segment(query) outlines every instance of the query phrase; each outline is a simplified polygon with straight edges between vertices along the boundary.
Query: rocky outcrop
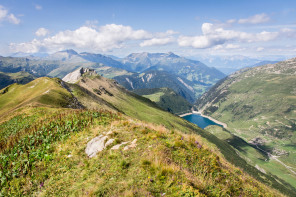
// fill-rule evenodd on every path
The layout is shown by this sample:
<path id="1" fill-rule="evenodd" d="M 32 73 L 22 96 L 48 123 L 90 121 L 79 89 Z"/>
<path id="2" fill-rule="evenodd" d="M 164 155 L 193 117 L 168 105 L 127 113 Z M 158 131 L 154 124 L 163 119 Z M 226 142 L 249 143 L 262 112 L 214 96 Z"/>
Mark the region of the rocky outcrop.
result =
<path id="1" fill-rule="evenodd" d="M 130 145 L 125 146 L 123 150 L 127 150 L 131 148 L 135 148 L 137 144 L 136 145 L 137 139 L 134 139 L 131 143 Z"/>
<path id="2" fill-rule="evenodd" d="M 97 75 L 97 73 L 93 70 L 95 69 L 84 68 L 80 68 L 66 75 L 62 80 L 69 83 L 75 83 L 84 75 L 82 74 L 88 73 L 90 75 Z"/>
<path id="3" fill-rule="evenodd" d="M 96 156 L 97 153 L 102 151 L 114 142 L 115 140 L 111 138 L 110 140 L 108 136 L 110 135 L 114 132 L 110 131 L 105 135 L 101 135 L 94 138 L 92 140 L 87 143 L 87 148 L 86 146 L 85 152 L 88 156 L 88 157 L 92 158 L 92 157 Z M 136 141 L 137 143 L 137 139 L 135 139 L 131 142 L 129 141 L 114 145 L 111 149 L 112 150 L 118 150 L 121 146 L 125 145 L 126 145 L 126 146 L 122 149 L 125 151 L 136 147 L 137 146 Z M 125 144 L 131 143 L 128 145 Z"/>
<path id="4" fill-rule="evenodd" d="M 108 141 L 108 136 L 105 136 L 101 135 L 94 138 L 90 141 L 87 144 L 87 146 L 85 152 L 90 158 L 95 157 L 97 153 L 102 151 L 103 150 L 107 147 L 114 142 L 114 139 L 109 139 Z"/>

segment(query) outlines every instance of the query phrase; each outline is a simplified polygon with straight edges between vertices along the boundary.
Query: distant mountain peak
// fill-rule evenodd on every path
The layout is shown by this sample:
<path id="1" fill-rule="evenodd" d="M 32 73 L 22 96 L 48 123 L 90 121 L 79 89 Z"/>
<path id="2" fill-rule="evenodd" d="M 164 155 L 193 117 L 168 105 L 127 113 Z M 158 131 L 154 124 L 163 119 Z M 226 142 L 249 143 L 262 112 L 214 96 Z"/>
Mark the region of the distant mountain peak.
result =
<path id="1" fill-rule="evenodd" d="M 71 49 L 66 49 L 68 50 L 59 51 L 62 52 L 63 52 L 74 55 L 78 55 L 78 54 L 75 50 Z"/>
<path id="2" fill-rule="evenodd" d="M 177 58 L 181 57 L 172 52 L 167 52 L 169 53 L 165 53 L 169 56 L 167 57 L 173 57 Z"/>

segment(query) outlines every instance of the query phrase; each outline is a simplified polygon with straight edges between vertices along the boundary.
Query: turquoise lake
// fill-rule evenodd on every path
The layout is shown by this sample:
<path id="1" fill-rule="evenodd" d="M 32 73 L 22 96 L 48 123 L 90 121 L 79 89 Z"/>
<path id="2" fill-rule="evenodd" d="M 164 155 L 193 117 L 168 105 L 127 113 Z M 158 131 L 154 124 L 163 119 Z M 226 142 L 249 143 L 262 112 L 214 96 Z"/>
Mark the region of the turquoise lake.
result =
<path id="1" fill-rule="evenodd" d="M 208 126 L 211 125 L 215 125 L 222 126 L 218 124 L 209 119 L 198 114 L 191 114 L 183 117 L 181 117 L 197 125 L 201 128 L 203 129 Z"/>

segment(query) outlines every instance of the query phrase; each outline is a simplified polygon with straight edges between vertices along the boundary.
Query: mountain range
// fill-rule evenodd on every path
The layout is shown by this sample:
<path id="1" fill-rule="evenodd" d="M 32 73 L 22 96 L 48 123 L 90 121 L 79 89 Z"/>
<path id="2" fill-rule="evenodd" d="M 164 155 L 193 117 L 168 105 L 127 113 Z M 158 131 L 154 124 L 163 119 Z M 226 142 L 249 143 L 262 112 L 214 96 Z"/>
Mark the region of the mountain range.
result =
<path id="1" fill-rule="evenodd" d="M 129 55 L 125 58 L 115 60 L 110 57 L 99 54 L 85 53 L 87 52 L 79 53 L 70 49 L 71 50 L 60 51 L 49 55 L 45 57 L 36 57 L 32 56 L 24 57 L 0 57 L 0 71 L 5 72 L 15 72 L 24 71 L 38 77 L 43 76 L 58 77 L 62 78 L 68 73 L 73 71 L 82 66 L 95 69 L 101 75 L 111 78 L 115 78 L 127 88 L 130 89 L 134 89 L 130 85 L 130 83 L 126 83 L 126 79 L 130 80 L 136 89 L 151 88 L 158 88 L 167 87 L 172 89 L 178 93 L 190 102 L 194 102 L 207 89 L 225 76 L 223 73 L 214 68 L 210 68 L 198 61 L 190 60 L 176 55 L 170 52 L 168 53 L 134 53 Z M 152 72 L 154 73 L 153 81 L 157 80 L 157 84 L 149 81 L 143 81 L 142 75 L 146 75 Z M 174 83 L 167 83 L 166 78 L 158 78 L 163 76 L 171 78 Z"/>

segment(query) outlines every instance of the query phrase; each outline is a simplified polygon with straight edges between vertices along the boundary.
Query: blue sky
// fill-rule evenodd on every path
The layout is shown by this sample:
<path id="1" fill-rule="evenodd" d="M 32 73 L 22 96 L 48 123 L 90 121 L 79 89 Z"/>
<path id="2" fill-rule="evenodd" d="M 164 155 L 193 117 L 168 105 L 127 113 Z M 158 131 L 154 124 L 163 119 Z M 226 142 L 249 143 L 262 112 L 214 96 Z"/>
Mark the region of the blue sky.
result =
<path id="1" fill-rule="evenodd" d="M 39 0 L 34 1 L 26 0 L 1 0 L 0 5 L 0 55 L 9 55 L 17 52 L 28 53 L 46 52 L 50 53 L 60 50 L 72 48 L 79 52 L 83 51 L 124 56 L 134 52 L 166 52 L 171 51 L 184 56 L 215 55 L 242 55 L 254 57 L 263 56 L 280 55 L 289 57 L 294 56 L 296 49 L 296 1 L 248 0 L 197 0 L 193 1 L 179 0 L 136 0 L 95 0 L 90 1 L 84 0 Z"/>

